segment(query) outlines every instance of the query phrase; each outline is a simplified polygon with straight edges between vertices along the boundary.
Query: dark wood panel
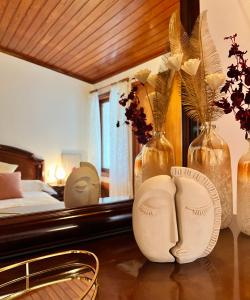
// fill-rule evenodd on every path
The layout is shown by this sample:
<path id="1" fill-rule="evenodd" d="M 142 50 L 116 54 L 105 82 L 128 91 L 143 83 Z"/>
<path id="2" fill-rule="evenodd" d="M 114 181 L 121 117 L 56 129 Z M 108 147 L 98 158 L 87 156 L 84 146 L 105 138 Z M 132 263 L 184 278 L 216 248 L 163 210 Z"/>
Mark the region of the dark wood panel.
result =
<path id="1" fill-rule="evenodd" d="M 0 224 L 0 261 L 9 257 L 24 255 L 24 254 L 38 252 L 44 249 L 55 248 L 63 245 L 81 241 L 85 241 L 128 231 L 132 229 L 131 215 L 132 209 L 132 200 L 124 201 L 110 204 L 96 205 L 74 209 L 67 209 L 58 211 L 38 213 L 13 217 L 2 218 Z"/>
<path id="2" fill-rule="evenodd" d="M 49 31 L 58 21 L 67 11 L 72 5 L 72 4 L 74 0 L 70 0 L 66 1 L 60 1 L 58 4 L 51 12 L 48 16 L 45 22 L 42 23 L 39 27 L 36 33 L 30 40 L 27 44 L 25 48 L 25 52 L 29 55 L 34 56 L 32 52 L 32 51 L 37 45 L 38 44 L 43 45 L 43 36 L 45 36 Z"/>
<path id="3" fill-rule="evenodd" d="M 123 20 L 127 22 L 123 26 L 125 26 L 120 32 L 115 33 L 116 30 L 122 26 L 116 27 L 113 27 L 111 31 L 103 35 L 103 38 L 100 37 L 95 43 L 88 46 L 83 49 L 81 49 L 80 54 L 76 54 L 73 58 L 63 64 L 64 67 L 70 68 L 76 72 L 85 66 L 92 63 L 91 59 L 96 59 L 100 56 L 106 55 L 107 52 L 113 51 L 113 48 L 117 49 L 135 39 L 150 33 L 160 32 L 163 29 L 157 28 L 158 25 L 165 21 L 164 25 L 166 28 L 166 20 L 168 20 L 168 17 L 164 8 L 160 0 L 158 5 L 151 9 L 144 15 L 141 17 L 147 20 L 147 22 L 135 22 L 134 17 L 137 17 L 137 14 L 132 14 L 130 18 Z M 93 45 L 96 45 L 98 47 L 93 54 Z M 144 5 L 141 7 L 145 9 Z M 108 38 L 111 34 L 111 36 L 108 40 Z M 63 60 L 59 62 L 63 63 Z M 176 8 L 176 4 L 174 7 Z"/>
<path id="4" fill-rule="evenodd" d="M 145 53 L 137 58 L 135 61 L 131 60 L 130 61 L 130 62 L 125 63 L 121 66 L 119 66 L 121 72 L 125 71 L 135 66 L 143 63 L 150 60 L 155 58 L 163 54 L 165 50 L 165 43 L 161 45 L 159 45 L 161 46 L 156 48 L 158 49 L 153 49 L 158 51 L 160 52 L 153 52 L 155 53 L 149 52 L 151 53 Z M 117 74 L 115 70 L 115 69 L 106 73 L 100 74 L 102 76 L 95 76 L 95 81 L 92 80 L 94 80 L 92 76 L 90 80 L 94 83 L 98 83 L 98 82 L 106 79 Z"/>
<path id="5" fill-rule="evenodd" d="M 165 45 L 167 45 L 167 38 L 168 30 L 166 24 L 167 24 L 166 19 L 155 28 L 155 33 L 153 30 L 144 32 L 137 37 L 131 40 L 128 39 L 125 43 L 121 45 L 118 43 L 116 50 L 111 50 L 110 48 L 98 55 L 90 60 L 90 59 L 83 64 L 74 69 L 69 68 L 72 72 L 76 73 L 78 72 L 82 73 L 83 72 L 87 74 L 89 70 L 91 70 L 97 66 L 104 63 L 111 64 L 116 60 L 116 56 L 120 56 L 120 59 L 124 59 L 129 53 L 128 49 L 135 49 L 133 48 L 139 49 L 140 45 L 146 48 L 149 44 L 152 45 L 155 41 L 164 40 L 164 36 L 166 39 Z M 147 42 L 145 42 L 145 35 L 146 39 Z"/>
<path id="6" fill-rule="evenodd" d="M 13 19 L 12 22 L 10 22 L 2 37 L 1 41 L 1 45 L 4 47 L 8 46 L 8 44 L 17 30 L 19 26 L 23 21 L 26 16 L 32 5 L 33 0 L 27 0 L 25 1 L 21 1 L 20 4 L 17 8 L 15 15 L 13 15 Z"/>
<path id="7" fill-rule="evenodd" d="M 72 19 L 71 23 L 64 27 L 59 33 L 51 42 L 51 49 L 43 58 L 45 61 L 50 60 L 61 53 L 68 44 L 73 40 L 78 37 L 78 35 L 91 25 L 102 16 L 105 16 L 107 11 L 115 5 L 118 0 L 107 0 L 103 1 L 99 1 L 97 5 L 96 3 L 98 1 L 89 1 L 85 7 L 81 12 L 80 17 L 81 17 L 80 22 L 75 22 L 76 18 Z"/>
<path id="8" fill-rule="evenodd" d="M 29 179 L 33 180 L 37 179 L 39 180 L 43 180 L 43 173 L 44 163 L 43 159 L 37 157 L 32 153 L 31 152 L 14 147 L 5 145 L 0 145 L 0 161 L 12 164 L 18 165 L 17 171 L 21 172 L 22 179 Z"/>
<path id="9" fill-rule="evenodd" d="M 105 78 L 109 75 L 117 74 L 127 68 L 134 66 L 164 52 L 162 43 L 166 38 L 163 33 L 164 29 L 163 21 L 166 20 L 166 29 L 169 17 L 172 12 L 179 4 L 179 0 L 52 0 L 14 0 L 10 1 L 2 0 L 0 4 L 0 51 L 13 55 L 79 79 L 93 83 Z M 153 46 L 141 53 L 141 44 L 147 45 L 150 39 Z M 153 44 L 155 38 L 159 44 L 158 50 Z M 161 36 L 162 42 L 157 38 Z M 134 56 L 136 52 L 140 53 Z"/>
<path id="10" fill-rule="evenodd" d="M 53 43 L 53 39 L 58 35 L 61 34 L 62 36 L 62 31 L 64 30 L 65 22 L 69 27 L 72 26 L 76 26 L 81 22 L 83 14 L 81 14 L 82 9 L 83 10 L 87 12 L 87 13 L 90 12 L 92 8 L 98 5 L 98 3 L 102 0 L 100 0 L 96 3 L 89 3 L 89 0 L 82 1 L 76 0 L 75 0 L 71 7 L 66 11 L 65 12 L 57 22 L 53 25 L 42 39 L 41 43 L 37 43 L 34 49 L 32 49 L 33 53 L 37 58 L 42 59 L 45 57 L 48 52 L 52 50 L 51 44 Z M 92 5 L 94 4 L 95 6 Z"/>
<path id="11" fill-rule="evenodd" d="M 157 36 L 154 37 L 152 41 L 148 41 L 144 44 L 139 44 L 140 48 L 139 49 L 135 47 L 130 49 L 125 49 L 119 57 L 120 58 L 118 62 L 117 61 L 117 60 L 110 55 L 110 56 L 105 59 L 105 64 L 107 64 L 102 72 L 105 77 L 105 74 L 109 74 L 115 68 L 122 68 L 125 66 L 130 65 L 136 65 L 136 63 L 134 63 L 142 58 L 140 57 L 146 57 L 152 54 L 159 54 L 159 49 L 161 54 L 165 51 L 164 50 L 166 51 L 167 45 L 167 41 L 163 39 L 157 35 Z M 92 67 L 88 69 L 88 71 L 87 72 L 85 68 L 85 73 L 87 77 L 92 78 L 96 73 L 100 72 L 102 68 L 102 63 L 100 66 L 100 64 L 95 67 L 92 64 Z M 165 36 L 166 38 L 166 34 L 162 34 Z M 102 60 L 103 64 L 104 60 Z"/>
<path id="12" fill-rule="evenodd" d="M 129 16 L 129 18 L 124 18 L 120 21 L 118 25 L 110 28 L 105 26 L 103 26 L 92 34 L 87 37 L 84 41 L 84 43 L 81 41 L 71 50 L 72 58 L 66 60 L 64 59 L 59 62 L 62 63 L 62 61 L 66 68 L 68 64 L 70 67 L 74 63 L 78 63 L 79 60 L 83 60 L 86 61 L 85 56 L 90 53 L 93 53 L 93 50 L 98 51 L 102 50 L 101 46 L 106 48 L 113 46 L 115 37 L 117 40 L 124 31 L 125 27 L 129 34 L 131 24 L 135 30 L 140 22 L 144 24 L 146 23 L 141 19 L 146 16 L 142 14 L 149 11 L 148 7 L 142 4 L 137 10 L 132 12 Z M 138 23 L 138 16 L 140 17 L 140 21 Z M 157 0 L 154 2 L 161 1 L 162 0 Z"/>
<path id="13" fill-rule="evenodd" d="M 2 18 L 0 24 L 0 41 L 8 29 L 9 26 L 11 26 L 11 22 L 16 12 L 16 11 L 21 3 L 21 0 L 14 0 L 12 1 L 8 1 L 8 3 L 6 7 L 5 5 L 3 9 Z"/>
<path id="14" fill-rule="evenodd" d="M 161 45 L 159 45 L 161 46 L 156 48 L 158 49 L 153 49 L 159 51 L 160 52 L 156 52 L 156 51 L 154 53 L 150 52 L 151 53 L 145 53 L 141 55 L 135 60 L 131 60 L 130 63 L 125 63 L 121 66 L 119 66 L 121 72 L 125 71 L 137 65 L 139 65 L 150 60 L 155 58 L 163 54 L 165 50 L 165 43 Z M 96 78 L 95 80 L 97 81 L 93 81 L 93 77 L 91 77 L 91 81 L 94 83 L 97 83 L 108 78 L 113 76 L 117 74 L 116 71 L 112 70 L 106 73 L 101 74 L 100 73 L 101 77 L 94 77 Z"/>
<path id="15" fill-rule="evenodd" d="M 78 12 L 87 7 L 84 6 L 88 3 L 88 0 L 83 1 L 75 0 L 74 1 L 70 3 L 70 4 L 64 12 L 64 13 L 60 15 L 58 19 L 50 25 L 46 31 L 43 28 L 44 33 L 39 35 L 37 39 L 33 39 L 33 47 L 31 47 L 30 53 L 38 58 L 42 57 L 44 55 L 43 50 L 45 51 L 50 44 L 49 44 L 58 33 L 63 29 L 65 24 L 71 23 L 72 19 L 73 19 L 80 13 Z"/>
<path id="16" fill-rule="evenodd" d="M 70 52 L 72 57 L 74 56 L 71 52 L 74 47 L 80 43 L 86 42 L 85 40 L 89 37 L 94 33 L 98 31 L 102 28 L 113 27 L 117 24 L 129 14 L 134 10 L 132 5 L 134 0 L 128 0 L 125 2 L 124 0 L 120 0 L 117 2 L 106 11 L 106 13 L 94 18 L 90 16 L 91 24 L 87 26 L 82 25 L 82 27 L 85 27 L 84 31 L 79 30 L 75 33 L 73 37 L 67 37 L 67 41 L 63 41 L 63 51 L 60 53 L 56 53 L 51 59 L 52 63 L 57 64 L 66 54 Z M 136 0 L 141 4 L 144 0 Z"/>
<path id="17" fill-rule="evenodd" d="M 46 4 L 47 0 L 40 0 L 38 1 L 32 1 L 32 5 L 28 11 L 25 17 L 19 25 L 16 32 L 15 33 L 10 40 L 7 46 L 9 48 L 7 49 L 12 49 L 13 52 L 16 48 L 19 42 L 24 38 L 25 38 L 26 34 L 30 29 L 32 27 L 33 21 L 37 18 L 38 18 L 40 12 L 43 6 Z"/>
<path id="18" fill-rule="evenodd" d="M 2 21 L 2 18 L 4 14 L 6 9 L 7 9 L 8 3 L 10 1 L 6 0 L 1 0 L 0 3 L 0 21 Z"/>
<path id="19" fill-rule="evenodd" d="M 52 14 L 56 12 L 60 3 L 60 0 L 54 0 L 52 1 L 48 1 L 42 8 L 39 12 L 39 15 L 33 20 L 32 25 L 26 33 L 24 37 L 21 38 L 19 42 L 15 49 L 16 50 L 23 53 L 28 54 L 28 49 L 27 49 L 33 38 L 37 36 L 41 27 L 45 23 L 46 23 L 49 18 Z"/>

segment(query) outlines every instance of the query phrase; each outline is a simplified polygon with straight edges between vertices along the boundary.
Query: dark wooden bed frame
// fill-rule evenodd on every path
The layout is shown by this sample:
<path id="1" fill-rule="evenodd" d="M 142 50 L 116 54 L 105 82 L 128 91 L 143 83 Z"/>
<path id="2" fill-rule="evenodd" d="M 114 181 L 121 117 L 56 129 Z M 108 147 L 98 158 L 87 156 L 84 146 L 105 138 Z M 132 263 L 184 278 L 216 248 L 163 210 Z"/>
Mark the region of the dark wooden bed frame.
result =
<path id="1" fill-rule="evenodd" d="M 14 147 L 0 144 L 0 161 L 3 162 L 10 163 L 18 165 L 18 167 L 16 171 L 20 171 L 21 173 L 22 179 L 43 180 L 44 159 L 39 158 L 32 153 L 31 152 Z"/>

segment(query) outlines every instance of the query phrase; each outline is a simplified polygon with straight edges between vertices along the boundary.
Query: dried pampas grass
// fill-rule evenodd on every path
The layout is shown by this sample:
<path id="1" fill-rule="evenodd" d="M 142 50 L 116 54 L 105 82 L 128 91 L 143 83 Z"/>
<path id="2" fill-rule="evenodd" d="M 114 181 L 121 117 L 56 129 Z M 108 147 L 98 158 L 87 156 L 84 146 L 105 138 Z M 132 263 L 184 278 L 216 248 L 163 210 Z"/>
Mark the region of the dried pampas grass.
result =
<path id="1" fill-rule="evenodd" d="M 214 90 L 206 83 L 206 76 L 217 73 L 221 74 L 222 70 L 218 53 L 211 37 L 208 27 L 207 16 L 207 12 L 202 12 L 195 24 L 193 31 L 190 37 L 184 31 L 181 24 L 179 13 L 175 12 L 171 18 L 169 28 L 169 35 L 171 52 L 172 54 L 181 53 L 183 54 L 183 62 L 191 64 L 199 59 L 200 61 L 197 71 L 192 73 L 188 73 L 184 66 L 179 71 L 182 83 L 181 96 L 184 109 L 190 118 L 201 123 L 210 122 L 219 118 L 224 112 L 213 104 L 219 96 L 219 90 Z M 165 58 L 165 63 L 167 59 Z"/>

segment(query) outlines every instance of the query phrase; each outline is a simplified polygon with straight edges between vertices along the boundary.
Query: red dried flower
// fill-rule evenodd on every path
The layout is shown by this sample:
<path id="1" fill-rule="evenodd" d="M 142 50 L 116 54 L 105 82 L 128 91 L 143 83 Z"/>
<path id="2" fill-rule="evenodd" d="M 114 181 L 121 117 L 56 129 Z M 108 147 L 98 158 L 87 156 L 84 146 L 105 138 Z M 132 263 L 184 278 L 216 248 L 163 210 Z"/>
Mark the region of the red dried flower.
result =
<path id="1" fill-rule="evenodd" d="M 133 132 L 137 138 L 138 142 L 141 144 L 145 144 L 152 138 L 152 134 L 151 133 L 153 129 L 152 123 L 148 124 L 147 123 L 147 117 L 144 111 L 144 108 L 140 106 L 140 101 L 136 93 L 137 91 L 137 86 L 134 86 L 126 98 L 124 94 L 120 96 L 119 104 L 125 107 L 125 115 L 127 120 L 124 123 L 127 125 L 131 124 Z M 118 120 L 117 124 L 119 123 L 120 126 L 120 123 Z"/>
<path id="2" fill-rule="evenodd" d="M 240 122 L 240 128 L 246 131 L 246 139 L 250 130 L 250 68 L 247 64 L 247 60 L 245 57 L 246 51 L 241 51 L 238 44 L 236 42 L 237 33 L 233 35 L 225 38 L 231 41 L 231 45 L 228 57 L 234 56 L 237 64 L 231 64 L 228 68 L 227 74 L 228 78 L 225 83 L 221 90 L 222 93 L 226 93 L 227 97 L 223 97 L 218 101 L 214 102 L 216 106 L 223 109 L 225 114 L 231 113 L 233 111 L 235 115 L 235 119 Z"/>

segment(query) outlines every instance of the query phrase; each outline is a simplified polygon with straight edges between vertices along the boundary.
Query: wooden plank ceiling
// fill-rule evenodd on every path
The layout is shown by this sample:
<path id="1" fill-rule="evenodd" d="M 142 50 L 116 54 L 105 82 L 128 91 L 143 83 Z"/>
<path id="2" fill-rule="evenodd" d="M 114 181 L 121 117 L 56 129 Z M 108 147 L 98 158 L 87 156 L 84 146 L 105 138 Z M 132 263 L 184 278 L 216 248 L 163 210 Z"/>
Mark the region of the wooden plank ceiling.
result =
<path id="1" fill-rule="evenodd" d="M 168 30 L 168 22 L 170 14 L 179 6 L 179 0 L 0 0 L 0 51 L 10 54 L 71 76 L 91 83 L 95 83 L 166 52 Z"/>

